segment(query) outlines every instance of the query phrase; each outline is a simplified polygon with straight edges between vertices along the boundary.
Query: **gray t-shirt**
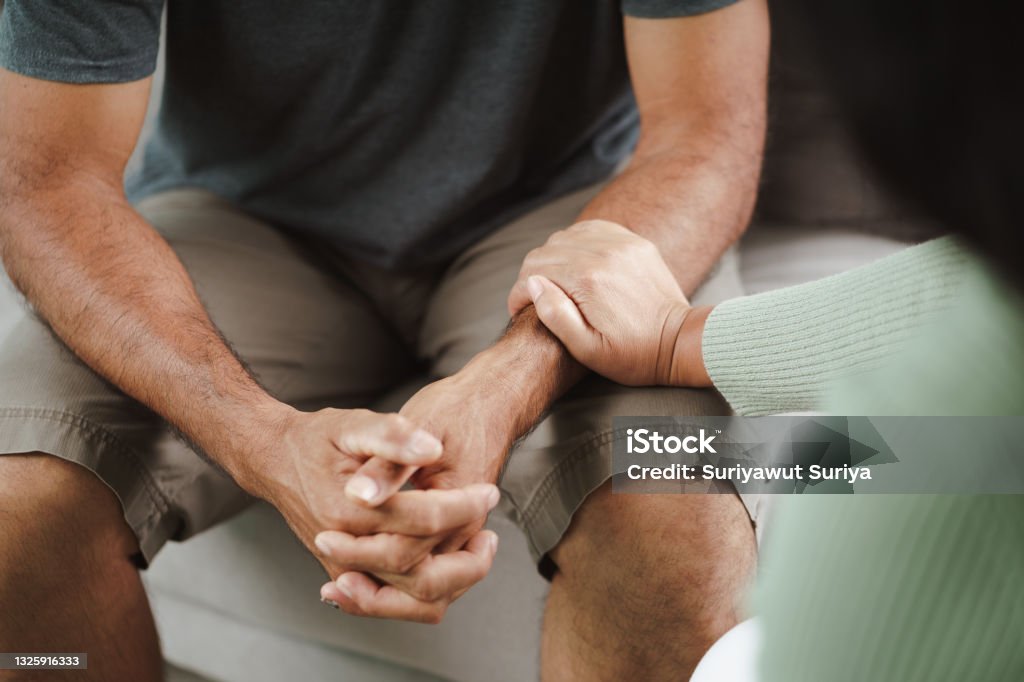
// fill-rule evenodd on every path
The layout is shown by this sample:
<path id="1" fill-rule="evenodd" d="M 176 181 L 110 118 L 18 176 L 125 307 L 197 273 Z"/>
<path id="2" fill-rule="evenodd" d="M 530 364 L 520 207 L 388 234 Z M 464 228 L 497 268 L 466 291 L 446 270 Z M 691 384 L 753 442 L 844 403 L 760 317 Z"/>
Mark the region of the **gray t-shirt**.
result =
<path id="1" fill-rule="evenodd" d="M 683 16 L 712 10 L 733 0 L 309 0 L 289 3 L 278 0 L 167 0 L 166 71 L 161 110 L 138 172 L 126 181 L 132 199 L 172 187 L 205 187 L 282 229 L 322 238 L 344 253 L 390 268 L 409 268 L 440 263 L 531 206 L 609 175 L 635 143 L 637 119 L 624 56 L 621 13 L 646 17 Z M 125 82 L 144 78 L 155 70 L 164 0 L 7 0 L 0 16 L 0 66 L 31 77 L 75 83 Z"/>

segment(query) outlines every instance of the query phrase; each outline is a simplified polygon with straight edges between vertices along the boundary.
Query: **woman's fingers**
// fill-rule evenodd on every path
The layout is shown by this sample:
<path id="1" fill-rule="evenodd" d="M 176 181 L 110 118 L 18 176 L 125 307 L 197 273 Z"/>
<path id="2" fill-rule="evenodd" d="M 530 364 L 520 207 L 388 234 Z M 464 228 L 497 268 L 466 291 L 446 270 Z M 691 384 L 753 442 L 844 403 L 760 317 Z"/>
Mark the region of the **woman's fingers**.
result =
<path id="1" fill-rule="evenodd" d="M 543 275 L 554 281 L 567 290 L 572 290 L 579 275 L 590 267 L 588 255 L 565 250 L 555 247 L 545 246 L 531 252 L 523 262 L 518 277 L 509 294 L 507 304 L 510 315 L 514 315 L 532 302 L 526 283 L 532 275 Z"/>
<path id="2" fill-rule="evenodd" d="M 566 292 L 575 291 L 579 286 L 579 279 L 586 271 L 586 263 L 580 263 L 578 267 L 571 267 L 567 265 L 523 266 L 518 279 L 510 292 L 507 303 L 511 314 L 513 315 L 523 308 L 533 303 L 528 284 L 530 278 L 536 276 L 544 277 Z"/>
<path id="3" fill-rule="evenodd" d="M 575 303 L 562 289 L 545 277 L 534 274 L 526 280 L 526 286 L 539 319 L 566 347 L 572 355 L 585 364 L 597 349 L 599 338 L 597 333 L 586 321 Z"/>
<path id="4" fill-rule="evenodd" d="M 531 275 L 542 275 L 557 283 L 564 291 L 571 292 L 575 291 L 580 275 L 604 267 L 610 254 L 616 254 L 629 245 L 647 241 L 619 224 L 598 220 L 585 220 L 552 234 L 544 245 L 530 251 L 524 259 L 517 281 L 510 292 L 507 302 L 508 313 L 513 316 L 532 302 L 526 283 Z"/>

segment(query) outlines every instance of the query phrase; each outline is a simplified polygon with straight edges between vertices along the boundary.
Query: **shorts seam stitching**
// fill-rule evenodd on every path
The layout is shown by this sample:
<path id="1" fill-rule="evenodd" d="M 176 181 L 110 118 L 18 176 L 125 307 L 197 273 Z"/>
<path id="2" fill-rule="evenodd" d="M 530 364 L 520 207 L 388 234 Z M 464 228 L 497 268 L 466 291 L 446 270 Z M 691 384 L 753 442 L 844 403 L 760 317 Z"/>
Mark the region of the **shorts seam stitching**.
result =
<path id="1" fill-rule="evenodd" d="M 625 429 L 610 428 L 596 435 L 579 444 L 546 475 L 530 503 L 526 505 L 522 513 L 524 525 L 528 525 L 535 521 L 542 507 L 550 498 L 557 480 L 561 479 L 568 468 L 583 459 L 593 454 L 594 450 L 599 447 L 615 440 L 619 434 L 624 434 Z M 613 471 L 609 477 L 614 476 Z"/>
<path id="2" fill-rule="evenodd" d="M 167 513 L 171 507 L 169 501 L 156 485 L 136 453 L 115 435 L 101 426 L 84 417 L 70 412 L 45 408 L 16 407 L 0 408 L 0 419 L 14 419 L 21 418 L 40 419 L 66 425 L 78 429 L 110 446 L 128 460 L 145 487 L 146 491 L 156 504 L 160 513 Z M 151 520 L 156 513 L 150 513 L 147 517 L 147 523 Z"/>

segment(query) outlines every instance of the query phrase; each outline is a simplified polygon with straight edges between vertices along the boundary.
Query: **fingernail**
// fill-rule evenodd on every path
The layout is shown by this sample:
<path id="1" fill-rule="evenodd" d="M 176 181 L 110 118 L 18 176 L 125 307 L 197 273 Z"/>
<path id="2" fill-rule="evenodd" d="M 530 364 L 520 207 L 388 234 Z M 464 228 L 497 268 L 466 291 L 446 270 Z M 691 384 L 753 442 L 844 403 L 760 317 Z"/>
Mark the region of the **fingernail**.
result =
<path id="1" fill-rule="evenodd" d="M 353 599 L 353 592 L 352 588 L 349 584 L 348 579 L 344 576 L 339 577 L 335 584 L 345 597 L 349 599 Z"/>
<path id="2" fill-rule="evenodd" d="M 543 292 L 543 287 L 538 276 L 530 276 L 526 282 L 526 286 L 531 298 L 535 300 L 540 297 Z"/>
<path id="3" fill-rule="evenodd" d="M 490 543 L 492 554 L 496 554 L 498 547 L 499 541 L 498 534 L 492 533 L 490 537 Z"/>
<path id="4" fill-rule="evenodd" d="M 329 544 L 324 537 L 323 534 L 319 534 L 314 538 L 314 543 L 317 548 L 322 554 L 326 555 L 330 553 L 331 549 Z"/>
<path id="5" fill-rule="evenodd" d="M 327 598 L 321 597 L 320 600 L 323 603 L 335 609 L 340 609 L 340 605 L 336 602 Z"/>
<path id="6" fill-rule="evenodd" d="M 435 437 L 431 434 L 421 429 L 417 429 L 412 435 L 409 442 L 409 449 L 415 454 L 421 456 L 440 456 L 442 449 L 442 443 Z"/>
<path id="7" fill-rule="evenodd" d="M 379 486 L 374 480 L 366 476 L 360 475 L 356 475 L 350 480 L 346 486 L 345 491 L 348 496 L 357 498 L 367 502 L 372 502 L 379 492 Z"/>
<path id="8" fill-rule="evenodd" d="M 496 507 L 500 500 L 501 493 L 497 487 L 492 487 L 489 493 L 488 498 L 488 508 L 493 509 Z"/>

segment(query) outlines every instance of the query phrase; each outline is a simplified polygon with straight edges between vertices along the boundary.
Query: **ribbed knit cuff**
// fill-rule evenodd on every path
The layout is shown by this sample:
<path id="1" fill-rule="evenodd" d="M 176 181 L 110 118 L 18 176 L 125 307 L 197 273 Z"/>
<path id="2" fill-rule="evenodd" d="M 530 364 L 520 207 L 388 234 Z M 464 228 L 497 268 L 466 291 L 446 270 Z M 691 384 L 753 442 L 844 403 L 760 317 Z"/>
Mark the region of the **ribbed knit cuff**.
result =
<path id="1" fill-rule="evenodd" d="M 703 359 L 714 384 L 738 414 L 755 415 L 819 409 L 826 389 L 838 378 L 875 368 L 935 313 L 948 306 L 958 291 L 967 256 L 951 238 L 943 238 L 910 248 L 870 264 L 814 282 L 727 301 L 716 307 L 707 320 L 703 337 Z"/>

